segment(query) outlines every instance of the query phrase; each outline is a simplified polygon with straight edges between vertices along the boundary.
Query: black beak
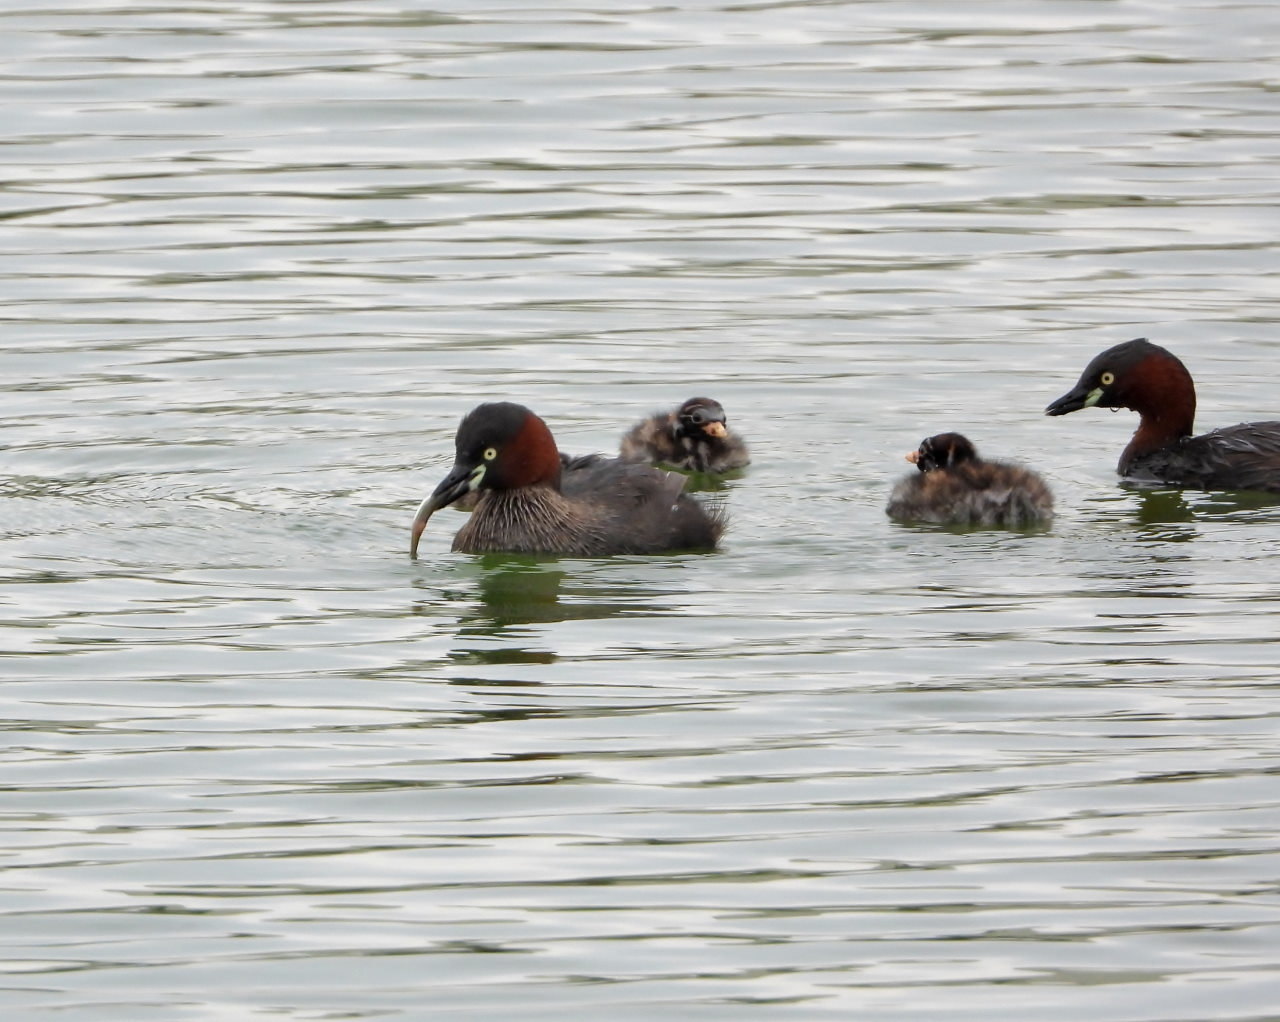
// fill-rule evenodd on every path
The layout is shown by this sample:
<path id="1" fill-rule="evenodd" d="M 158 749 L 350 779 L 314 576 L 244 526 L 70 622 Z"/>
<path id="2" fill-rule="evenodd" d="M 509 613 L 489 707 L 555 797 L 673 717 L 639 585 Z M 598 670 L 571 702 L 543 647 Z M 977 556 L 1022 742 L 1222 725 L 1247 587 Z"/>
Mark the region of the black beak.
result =
<path id="1" fill-rule="evenodd" d="M 411 558 L 416 558 L 419 541 L 429 519 L 434 512 L 454 502 L 471 490 L 475 466 L 457 462 L 428 498 L 423 501 L 416 514 L 412 525 L 410 554 Z"/>
<path id="2" fill-rule="evenodd" d="M 1048 405 L 1044 414 L 1051 416 L 1057 416 L 1067 414 L 1087 407 L 1087 400 L 1093 388 L 1088 387 L 1084 382 L 1080 382 L 1071 390 Z"/>

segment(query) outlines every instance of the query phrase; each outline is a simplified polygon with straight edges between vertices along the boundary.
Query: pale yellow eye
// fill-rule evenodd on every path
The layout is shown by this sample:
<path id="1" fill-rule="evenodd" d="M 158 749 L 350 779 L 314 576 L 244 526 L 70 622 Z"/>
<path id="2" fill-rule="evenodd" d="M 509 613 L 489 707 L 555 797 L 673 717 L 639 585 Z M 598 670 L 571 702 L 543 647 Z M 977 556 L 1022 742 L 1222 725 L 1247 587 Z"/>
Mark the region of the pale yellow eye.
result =
<path id="1" fill-rule="evenodd" d="M 497 457 L 498 452 L 495 447 L 488 447 L 483 453 L 484 460 L 491 461 Z"/>
<path id="2" fill-rule="evenodd" d="M 1109 386 L 1115 382 L 1115 374 L 1109 371 L 1104 371 L 1100 377 L 1100 381 L 1103 386 Z"/>

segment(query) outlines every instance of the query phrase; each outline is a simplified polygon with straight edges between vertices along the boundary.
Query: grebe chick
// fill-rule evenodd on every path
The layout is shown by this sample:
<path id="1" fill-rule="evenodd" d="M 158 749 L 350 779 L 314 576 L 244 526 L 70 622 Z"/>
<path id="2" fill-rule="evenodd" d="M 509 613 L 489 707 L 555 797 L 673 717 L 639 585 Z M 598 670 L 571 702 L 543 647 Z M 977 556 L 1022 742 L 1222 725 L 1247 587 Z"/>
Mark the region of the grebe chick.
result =
<path id="1" fill-rule="evenodd" d="M 710 473 L 722 473 L 749 465 L 750 458 L 747 446 L 740 436 L 729 429 L 723 407 L 714 399 L 695 396 L 671 412 L 658 412 L 641 421 L 625 434 L 621 442 L 620 455 L 624 460 L 666 465 L 686 471 Z"/>
<path id="2" fill-rule="evenodd" d="M 985 526 L 1027 527 L 1047 524 L 1053 516 L 1053 495 L 1039 474 L 1021 466 L 1001 461 L 982 460 L 968 439 L 957 433 L 943 433 L 924 439 L 917 450 L 905 456 L 919 471 L 902 478 L 893 490 L 886 510 L 890 517 L 900 521 Z"/>

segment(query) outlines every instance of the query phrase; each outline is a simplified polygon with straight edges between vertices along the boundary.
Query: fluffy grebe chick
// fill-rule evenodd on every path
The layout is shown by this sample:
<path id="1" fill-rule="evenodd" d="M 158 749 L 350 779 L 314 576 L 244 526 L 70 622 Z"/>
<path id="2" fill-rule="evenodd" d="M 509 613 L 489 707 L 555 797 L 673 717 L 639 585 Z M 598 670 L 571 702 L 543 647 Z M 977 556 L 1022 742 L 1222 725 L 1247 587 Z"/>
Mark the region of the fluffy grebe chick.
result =
<path id="1" fill-rule="evenodd" d="M 642 554 L 714 548 L 726 525 L 722 513 L 683 493 L 684 476 L 596 455 L 576 458 L 564 464 L 546 422 L 522 405 L 501 402 L 481 404 L 462 419 L 456 435 L 456 460 L 450 472 L 420 506 L 413 522 L 410 555 L 415 556 L 422 533 L 432 513 L 473 491 L 480 493 L 475 509 L 454 538 L 452 549 L 464 553 L 502 552 L 580 556 Z"/>
<path id="2" fill-rule="evenodd" d="M 1119 458 L 1117 470 L 1121 476 L 1138 481 L 1209 490 L 1259 490 L 1280 493 L 1280 422 L 1269 421 L 1241 424 L 1194 436 L 1196 397 L 1193 379 L 1181 360 L 1162 347 L 1140 338 L 1113 346 L 1095 357 L 1086 367 L 1075 387 L 1045 408 L 1048 416 L 1064 415 L 1087 407 L 1126 408 L 1139 412 L 1139 427 Z"/>
<path id="3" fill-rule="evenodd" d="M 981 459 L 968 439 L 959 433 L 944 433 L 927 438 L 905 458 L 916 465 L 918 472 L 904 477 L 893 489 L 886 513 L 895 520 L 963 525 L 1025 527 L 1047 524 L 1053 516 L 1053 495 L 1039 474 L 1018 465 Z"/>
<path id="4" fill-rule="evenodd" d="M 723 407 L 714 399 L 695 396 L 670 412 L 658 412 L 641 421 L 625 434 L 621 442 L 620 455 L 624 460 L 662 464 L 688 471 L 712 473 L 722 473 L 749 465 L 750 458 L 747 446 L 740 436 L 729 429 Z"/>

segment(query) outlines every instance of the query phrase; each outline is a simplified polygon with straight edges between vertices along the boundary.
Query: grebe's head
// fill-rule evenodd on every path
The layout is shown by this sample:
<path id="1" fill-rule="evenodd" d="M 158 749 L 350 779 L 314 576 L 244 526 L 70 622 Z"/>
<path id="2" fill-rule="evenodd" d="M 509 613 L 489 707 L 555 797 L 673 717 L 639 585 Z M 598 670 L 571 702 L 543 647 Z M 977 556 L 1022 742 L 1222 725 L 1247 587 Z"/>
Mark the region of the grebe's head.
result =
<path id="1" fill-rule="evenodd" d="M 951 432 L 934 435 L 922 441 L 918 449 L 906 455 L 906 460 L 915 464 L 921 472 L 949 468 L 977 458 L 976 450 L 968 439 L 960 434 Z"/>
<path id="2" fill-rule="evenodd" d="M 676 412 L 677 434 L 695 439 L 703 437 L 721 438 L 727 435 L 727 420 L 723 407 L 715 400 L 703 397 L 695 397 L 683 403 Z"/>
<path id="3" fill-rule="evenodd" d="M 562 463 L 553 436 L 543 420 L 523 405 L 507 402 L 482 404 L 466 415 L 460 423 L 455 440 L 456 456 L 452 469 L 420 506 L 413 522 L 410 554 L 415 557 L 421 535 L 431 515 L 469 492 L 482 489 L 509 490 L 538 485 L 559 486 Z"/>
<path id="4" fill-rule="evenodd" d="M 1185 431 L 1189 435 L 1194 417 L 1196 400 L 1193 381 L 1184 364 L 1168 350 L 1143 338 L 1139 338 L 1113 346 L 1096 356 L 1086 367 L 1074 388 L 1051 403 L 1046 409 L 1046 414 L 1052 416 L 1064 415 L 1087 407 L 1128 408 L 1146 415 L 1160 415 L 1185 419 Z"/>

